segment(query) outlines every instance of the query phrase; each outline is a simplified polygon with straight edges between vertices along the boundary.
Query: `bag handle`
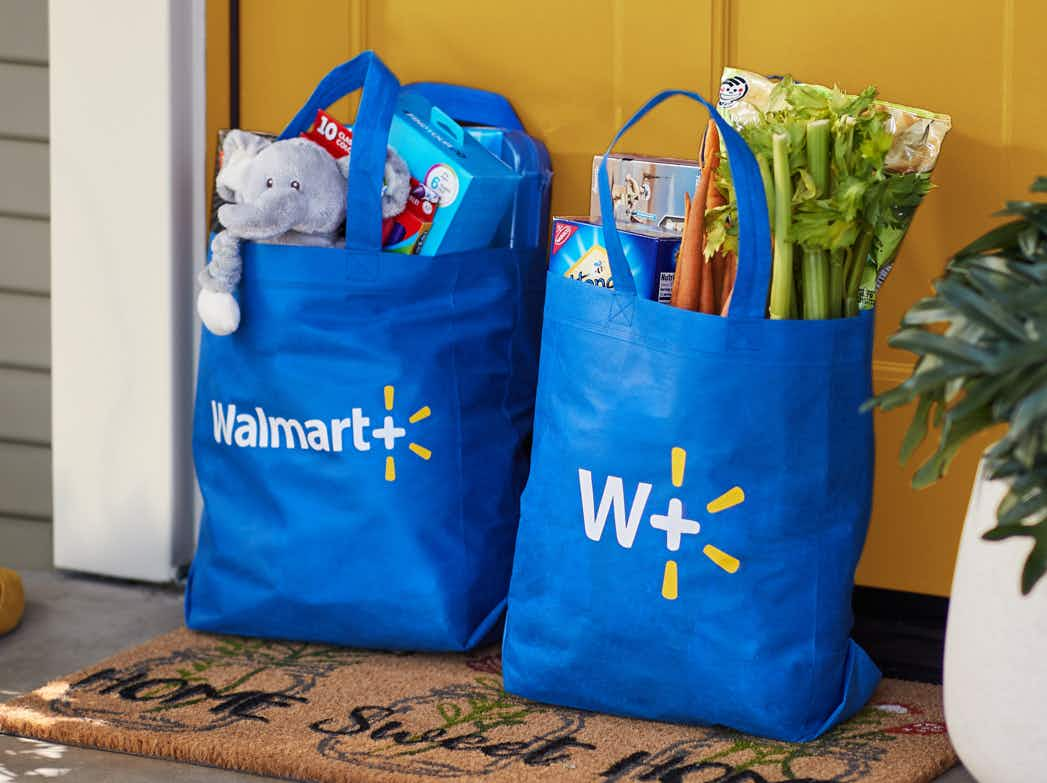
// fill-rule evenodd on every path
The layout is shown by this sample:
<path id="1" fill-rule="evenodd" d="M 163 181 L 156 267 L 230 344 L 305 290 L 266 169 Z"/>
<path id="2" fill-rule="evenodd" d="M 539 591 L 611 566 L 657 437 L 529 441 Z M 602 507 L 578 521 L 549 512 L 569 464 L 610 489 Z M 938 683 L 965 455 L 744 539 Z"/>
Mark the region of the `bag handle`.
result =
<path id="1" fill-rule="evenodd" d="M 713 106 L 696 93 L 682 90 L 667 90 L 656 95 L 637 111 L 615 136 L 603 157 L 599 171 L 599 190 L 601 214 L 605 216 L 614 214 L 607 172 L 607 158 L 621 137 L 651 110 L 672 96 L 681 95 L 702 104 L 718 127 L 726 146 L 735 186 L 739 224 L 739 264 L 728 318 L 745 319 L 765 319 L 771 272 L 771 243 L 768 213 L 764 188 L 756 159 L 740 134 L 723 119 Z M 613 219 L 601 221 L 605 245 L 616 291 L 628 295 L 636 296 L 636 287 L 622 248 L 619 232 Z"/>
<path id="2" fill-rule="evenodd" d="M 349 165 L 346 204 L 347 210 L 346 249 L 378 253 L 381 249 L 381 199 L 389 131 L 396 108 L 400 87 L 398 80 L 373 51 L 366 51 L 331 70 L 319 83 L 307 101 L 280 135 L 281 140 L 298 136 L 312 124 L 319 109 L 325 109 L 337 100 L 362 87 L 362 94 L 353 130 L 352 150 Z"/>
<path id="3" fill-rule="evenodd" d="M 476 88 L 437 82 L 415 82 L 404 86 L 404 90 L 414 92 L 421 95 L 459 121 L 472 124 L 491 126 L 523 131 L 525 127 L 507 98 L 501 94 Z"/>

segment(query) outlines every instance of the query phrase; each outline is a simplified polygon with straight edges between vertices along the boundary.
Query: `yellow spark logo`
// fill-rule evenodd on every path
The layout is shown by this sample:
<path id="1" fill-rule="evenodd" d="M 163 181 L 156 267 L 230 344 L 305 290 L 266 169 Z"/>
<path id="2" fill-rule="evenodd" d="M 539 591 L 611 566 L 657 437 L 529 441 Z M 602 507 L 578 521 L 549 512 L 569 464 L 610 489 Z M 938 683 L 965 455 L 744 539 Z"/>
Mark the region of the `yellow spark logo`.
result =
<path id="1" fill-rule="evenodd" d="M 679 547 L 679 533 L 697 533 L 700 527 L 697 523 L 682 518 L 682 504 L 675 498 L 670 501 L 669 512 L 667 516 L 656 515 L 652 517 L 652 525 L 667 532 L 667 548 L 675 552 Z M 742 487 L 734 486 L 706 504 L 706 511 L 710 514 L 717 514 L 744 502 L 745 496 Z M 724 571 L 730 574 L 736 573 L 740 566 L 740 560 L 710 544 L 706 544 L 702 551 L 705 556 Z M 675 600 L 678 596 L 678 563 L 670 558 L 664 565 L 661 595 L 668 600 Z M 673 486 L 679 488 L 683 485 L 686 466 L 687 451 L 680 447 L 673 447 L 671 451 L 671 475 Z M 674 540 L 671 531 L 679 531 Z M 691 527 L 686 527 L 684 523 L 690 523 Z"/>
<path id="2" fill-rule="evenodd" d="M 386 448 L 391 450 L 397 439 L 406 435 L 406 431 L 402 428 L 396 427 L 392 415 L 395 399 L 395 387 L 387 384 L 384 388 L 384 399 L 385 409 L 388 413 L 381 428 L 374 430 L 373 435 L 385 440 Z M 395 457 L 390 454 L 385 457 L 385 481 L 390 482 L 396 481 L 396 468 Z M 431 450 L 415 442 L 409 442 L 408 447 L 411 452 L 423 460 L 429 460 L 432 455 Z M 423 406 L 410 415 L 407 421 L 411 424 L 416 424 L 431 416 L 430 406 Z"/>

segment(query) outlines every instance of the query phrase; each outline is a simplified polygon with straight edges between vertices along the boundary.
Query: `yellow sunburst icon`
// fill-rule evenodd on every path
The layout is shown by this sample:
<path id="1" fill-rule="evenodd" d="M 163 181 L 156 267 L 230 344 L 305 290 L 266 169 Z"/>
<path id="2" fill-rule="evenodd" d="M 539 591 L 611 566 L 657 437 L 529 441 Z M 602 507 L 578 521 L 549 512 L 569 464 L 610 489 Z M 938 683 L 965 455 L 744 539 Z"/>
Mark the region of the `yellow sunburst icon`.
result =
<path id="1" fill-rule="evenodd" d="M 381 437 L 393 438 L 391 442 L 395 443 L 395 438 L 406 434 L 403 429 L 396 427 L 392 416 L 387 414 L 382 428 L 374 431 L 376 435 L 383 433 Z M 396 481 L 396 466 L 395 457 L 390 454 L 385 457 L 385 481 L 390 482 Z M 426 461 L 431 458 L 432 452 L 429 448 L 414 442 L 409 442 L 408 449 L 419 458 Z M 393 411 L 395 399 L 395 387 L 387 384 L 384 388 L 384 399 L 385 409 L 389 414 Z M 426 405 L 417 410 L 408 417 L 409 424 L 415 424 L 431 416 L 431 409 Z M 388 444 L 386 448 L 392 448 Z M 387 444 L 391 443 L 387 439 Z"/>
<path id="2" fill-rule="evenodd" d="M 745 502 L 745 494 L 741 486 L 734 486 L 706 504 L 706 511 L 712 515 L 717 514 Z M 736 574 L 741 564 L 737 558 L 710 544 L 706 544 L 701 551 L 711 561 L 728 574 Z M 678 563 L 670 558 L 664 565 L 661 595 L 667 600 L 675 600 L 678 596 Z M 671 452 L 671 478 L 674 487 L 682 487 L 686 468 L 687 452 L 681 447 L 672 447 Z M 670 516 L 676 514 L 681 516 L 682 503 L 675 498 L 670 501 Z M 679 534 L 675 540 L 668 539 L 667 546 L 672 552 L 679 548 Z M 694 523 L 694 529 L 683 532 L 697 532 L 701 527 Z M 676 517 L 676 521 L 688 521 Z"/>

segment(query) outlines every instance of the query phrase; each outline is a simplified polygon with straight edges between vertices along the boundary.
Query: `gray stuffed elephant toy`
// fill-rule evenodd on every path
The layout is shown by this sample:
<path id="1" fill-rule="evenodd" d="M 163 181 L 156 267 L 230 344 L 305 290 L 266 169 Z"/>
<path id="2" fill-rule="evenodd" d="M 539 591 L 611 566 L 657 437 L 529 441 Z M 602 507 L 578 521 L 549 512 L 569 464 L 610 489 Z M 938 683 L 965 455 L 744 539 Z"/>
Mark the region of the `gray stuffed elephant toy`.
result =
<path id="1" fill-rule="evenodd" d="M 240 239 L 272 243 L 334 247 L 342 241 L 338 231 L 346 217 L 346 197 L 349 156 L 336 159 L 320 146 L 304 137 L 276 141 L 241 130 L 232 130 L 225 137 L 222 150 L 222 165 L 216 180 L 216 193 L 227 202 L 218 209 L 217 218 L 223 229 L 212 239 L 210 263 L 200 272 L 197 311 L 205 326 L 215 335 L 227 335 L 238 329 L 241 309 L 233 295 L 241 277 Z M 411 178 L 405 162 L 392 148 L 388 148 L 382 197 L 383 219 L 402 213 L 407 200 Z"/>

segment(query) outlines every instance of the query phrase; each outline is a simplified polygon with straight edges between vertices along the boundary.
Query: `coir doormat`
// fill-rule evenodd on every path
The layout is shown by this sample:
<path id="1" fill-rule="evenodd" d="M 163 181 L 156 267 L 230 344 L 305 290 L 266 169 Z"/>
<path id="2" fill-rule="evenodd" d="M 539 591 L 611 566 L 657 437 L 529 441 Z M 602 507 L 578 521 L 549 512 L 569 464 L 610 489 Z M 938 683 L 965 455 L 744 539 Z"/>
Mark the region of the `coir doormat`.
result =
<path id="1" fill-rule="evenodd" d="M 368 783 L 446 781 L 572 781 L 690 783 L 834 782 L 921 783 L 932 780 L 957 761 L 942 723 L 941 690 L 935 686 L 887 679 L 862 713 L 811 744 L 790 744 L 759 739 L 722 729 L 688 727 L 618 718 L 528 702 L 503 692 L 497 650 L 469 655 L 385 654 L 323 646 L 216 636 L 177 630 L 0 706 L 0 731 L 44 740 L 171 759 L 305 781 Z"/>

